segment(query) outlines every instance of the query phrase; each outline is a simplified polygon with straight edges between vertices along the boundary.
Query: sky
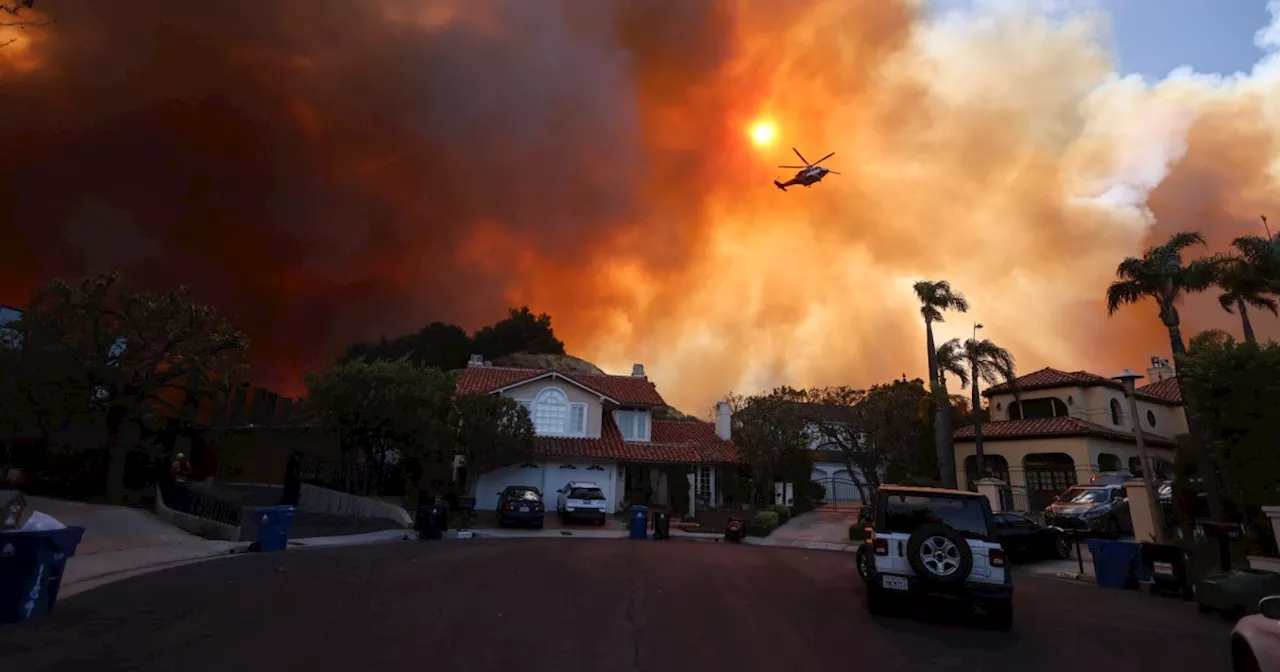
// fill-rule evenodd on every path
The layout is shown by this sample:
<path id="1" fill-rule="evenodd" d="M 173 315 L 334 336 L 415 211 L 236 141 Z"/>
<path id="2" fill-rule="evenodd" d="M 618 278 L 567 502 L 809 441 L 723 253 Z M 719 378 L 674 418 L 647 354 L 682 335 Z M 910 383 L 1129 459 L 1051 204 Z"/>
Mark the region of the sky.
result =
<path id="1" fill-rule="evenodd" d="M 777 386 L 864 385 L 925 373 L 924 333 L 911 285 L 919 279 L 949 280 L 973 306 L 938 327 L 939 338 L 969 336 L 975 320 L 1028 371 L 1047 366 L 1108 374 L 1169 353 L 1167 336 L 1148 303 L 1108 316 L 1102 298 L 1120 260 L 1183 230 L 1201 230 L 1216 253 L 1240 233 L 1260 233 L 1259 214 L 1279 212 L 1280 23 L 1264 33 L 1280 5 L 1234 0 L 799 0 L 791 1 L 571 0 L 228 0 L 213 2 L 37 0 L 39 27 L 0 26 L 0 125 L 1 303 L 22 304 L 36 283 L 115 268 L 140 287 L 186 285 L 248 333 L 253 380 L 287 394 L 300 394 L 303 371 L 325 366 L 353 341 L 406 333 L 437 319 L 475 328 L 499 319 L 514 304 L 549 313 L 568 351 L 621 374 L 640 362 L 673 405 L 701 416 L 722 395 Z M 810 189 L 775 190 L 794 147 L 839 172 Z M 1240 326 L 1206 293 L 1183 302 L 1184 333 Z M 1275 317 L 1254 315 L 1262 336 L 1280 336 Z M 761 123 L 773 128 L 771 143 L 752 140 Z"/>

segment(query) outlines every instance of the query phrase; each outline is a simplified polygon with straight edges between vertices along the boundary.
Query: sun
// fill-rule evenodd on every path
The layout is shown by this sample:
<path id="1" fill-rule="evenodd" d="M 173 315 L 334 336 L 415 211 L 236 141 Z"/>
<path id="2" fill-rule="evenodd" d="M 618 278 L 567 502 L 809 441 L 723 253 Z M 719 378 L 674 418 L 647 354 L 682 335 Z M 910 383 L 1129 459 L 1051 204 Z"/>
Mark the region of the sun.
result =
<path id="1" fill-rule="evenodd" d="M 767 146 L 771 144 L 775 138 L 776 134 L 776 128 L 772 121 L 758 121 L 751 126 L 749 130 L 749 134 L 754 144 L 758 146 Z"/>

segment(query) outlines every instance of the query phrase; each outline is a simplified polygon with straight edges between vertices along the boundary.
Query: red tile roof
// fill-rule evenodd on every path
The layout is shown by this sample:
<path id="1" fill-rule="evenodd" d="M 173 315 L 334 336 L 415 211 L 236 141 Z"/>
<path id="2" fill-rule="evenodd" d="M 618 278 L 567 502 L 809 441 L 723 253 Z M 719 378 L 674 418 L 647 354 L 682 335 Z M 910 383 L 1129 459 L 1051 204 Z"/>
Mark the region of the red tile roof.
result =
<path id="1" fill-rule="evenodd" d="M 537 454 L 550 457 L 591 458 L 632 462 L 696 464 L 725 464 L 738 462 L 740 458 L 732 442 L 720 440 L 710 423 L 694 421 L 652 421 L 651 442 L 625 442 L 611 416 L 606 414 L 603 420 L 601 435 L 598 439 L 584 438 L 536 437 L 535 443 Z"/>
<path id="2" fill-rule="evenodd" d="M 1163 399 L 1168 402 L 1179 405 L 1183 403 L 1181 391 L 1176 377 L 1172 377 L 1164 380 L 1146 385 L 1142 387 L 1138 388 L 1138 392 Z"/>
<path id="3" fill-rule="evenodd" d="M 982 427 L 984 441 L 1022 440 L 1040 438 L 1057 438 L 1091 436 L 1132 443 L 1134 439 L 1132 432 L 1115 429 L 1069 416 L 1051 418 L 1001 421 L 984 423 Z M 1177 444 L 1172 440 L 1143 431 L 1144 442 L 1153 446 L 1175 448 Z M 956 440 L 973 441 L 975 428 L 971 425 L 959 429 L 953 434 Z"/>
<path id="4" fill-rule="evenodd" d="M 1101 386 L 1123 391 L 1123 385 L 1119 382 L 1103 376 L 1085 371 L 1066 372 L 1051 368 L 1044 368 L 1019 377 L 1016 380 L 1019 391 L 1025 391 L 1073 387 L 1086 387 Z M 1137 398 L 1164 405 L 1181 404 L 1180 396 L 1176 402 L 1166 397 L 1145 391 L 1145 388 L 1139 388 L 1136 394 Z M 1012 388 L 1007 382 L 992 386 L 981 393 L 986 397 L 995 394 L 1006 394 L 1012 392 Z"/>
<path id="5" fill-rule="evenodd" d="M 484 394 L 550 373 L 575 382 L 597 393 L 611 398 L 624 405 L 649 407 L 666 405 L 653 383 L 643 377 L 602 375 L 589 375 L 539 369 L 525 369 L 501 367 L 470 367 L 459 370 L 458 394 Z"/>

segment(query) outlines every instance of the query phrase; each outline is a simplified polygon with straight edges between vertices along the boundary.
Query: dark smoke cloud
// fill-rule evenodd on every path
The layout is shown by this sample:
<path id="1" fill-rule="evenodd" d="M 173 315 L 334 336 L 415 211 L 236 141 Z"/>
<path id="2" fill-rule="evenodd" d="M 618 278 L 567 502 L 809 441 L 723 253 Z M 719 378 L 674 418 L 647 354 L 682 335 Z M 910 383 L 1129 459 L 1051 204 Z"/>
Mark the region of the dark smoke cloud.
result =
<path id="1" fill-rule="evenodd" d="M 969 296 L 974 310 L 939 327 L 939 339 L 970 335 L 973 321 L 1017 355 L 1023 372 L 1044 366 L 1110 373 L 1168 353 L 1167 339 L 1148 304 L 1108 317 L 1100 301 L 1120 259 L 1181 229 L 1203 229 L 1215 251 L 1279 206 L 1275 193 L 1279 58 L 1273 54 L 1248 76 L 1228 80 L 1177 74 L 1156 84 L 1115 77 L 1101 18 L 1078 11 L 1048 15 L 1040 3 L 978 3 L 966 13 L 921 17 L 916 0 L 693 1 L 689 0 L 37 0 L 56 25 L 24 32 L 0 52 L 0 229 L 7 251 L 0 272 L 0 302 L 21 303 L 37 281 L 118 267 L 141 286 L 191 285 L 197 296 L 231 313 L 252 339 L 251 359 L 258 382 L 297 393 L 303 368 L 322 365 L 354 340 L 403 333 L 438 319 L 476 328 L 522 302 L 551 315 L 569 351 L 616 371 L 642 361 L 670 401 L 696 414 L 730 389 L 750 392 L 772 385 L 871 384 L 924 370 L 923 329 L 910 288 L 914 279 L 947 279 Z M 795 146 L 842 172 L 812 189 L 780 193 L 769 185 Z M 1187 301 L 1184 332 L 1239 325 L 1206 294 Z M 775 122 L 778 140 L 754 146 L 744 130 L 757 121 Z M 1259 334 L 1277 335 L 1275 319 L 1259 315 Z"/>
<path id="2" fill-rule="evenodd" d="M 517 261 L 499 250 L 475 249 L 477 259 L 455 254 L 477 226 L 499 225 L 536 253 L 562 259 L 581 258 L 612 227 L 635 219 L 642 205 L 635 187 L 645 170 L 635 78 L 645 49 L 684 72 L 665 83 L 677 89 L 720 61 L 710 23 L 689 3 L 536 3 L 517 1 L 475 3 L 353 2 L 342 0 L 176 2 L 133 0 L 105 3 L 46 0 L 40 7 L 59 21 L 28 49 L 38 68 L 4 71 L 0 120 L 6 147 L 0 190 L 4 238 L 13 258 L 0 279 L 4 299 L 19 303 L 36 281 L 120 267 L 134 283 L 153 287 L 181 283 L 236 316 L 253 338 L 252 361 L 258 378 L 293 390 L 301 367 L 316 363 L 355 339 L 411 330 L 430 318 L 476 326 L 502 313 L 506 283 Z M 678 245 L 663 250 L 668 263 L 679 264 Z M 691 60 L 686 40 L 703 37 Z"/>

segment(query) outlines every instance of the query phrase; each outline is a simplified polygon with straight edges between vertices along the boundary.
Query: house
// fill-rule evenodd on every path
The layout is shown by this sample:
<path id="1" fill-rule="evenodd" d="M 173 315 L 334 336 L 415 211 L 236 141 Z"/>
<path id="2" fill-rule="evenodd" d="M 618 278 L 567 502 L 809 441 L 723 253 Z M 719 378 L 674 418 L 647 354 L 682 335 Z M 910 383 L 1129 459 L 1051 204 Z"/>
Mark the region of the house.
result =
<path id="1" fill-rule="evenodd" d="M 721 506 L 724 502 L 723 479 L 738 470 L 739 456 L 731 441 L 729 406 L 722 401 L 717 407 L 715 424 L 699 421 L 654 419 L 654 412 L 667 406 L 641 364 L 636 364 L 631 375 L 591 375 L 543 369 L 496 367 L 476 355 L 459 374 L 457 394 L 501 394 L 516 400 L 528 409 L 535 428 L 535 456 L 526 463 L 504 467 L 478 476 L 474 490 L 478 510 L 496 509 L 498 492 L 511 485 L 536 486 L 542 491 L 547 509 L 555 508 L 557 491 L 570 481 L 591 481 L 599 485 L 607 497 L 610 510 L 618 510 L 624 503 L 669 506 L 672 487 L 688 488 L 692 508 Z M 684 482 L 671 482 L 677 475 L 685 475 Z"/>
<path id="2" fill-rule="evenodd" d="M 856 470 L 851 471 L 839 447 L 827 440 L 817 428 L 811 425 L 808 431 L 810 438 L 809 448 L 812 453 L 812 469 L 810 480 L 824 488 L 824 501 L 833 506 L 860 504 L 867 489 L 866 478 Z"/>
<path id="3" fill-rule="evenodd" d="M 1141 465 L 1134 436 L 1134 421 L 1120 381 L 1085 371 L 1067 372 L 1047 367 L 1017 378 L 1018 397 L 1007 382 L 984 391 L 992 421 L 982 425 L 984 453 L 988 471 L 1011 485 L 1013 507 L 1032 511 L 1041 509 L 1072 484 L 1087 482 L 1093 473 L 1128 469 L 1137 472 Z M 1136 389 L 1139 422 L 1149 456 L 1155 464 L 1154 473 L 1170 473 L 1177 445 L 1174 438 L 1187 432 L 1187 422 L 1175 373 L 1167 360 L 1154 357 L 1146 375 L 1149 383 Z M 954 437 L 958 481 L 973 490 L 976 471 L 973 425 L 956 430 Z"/>

